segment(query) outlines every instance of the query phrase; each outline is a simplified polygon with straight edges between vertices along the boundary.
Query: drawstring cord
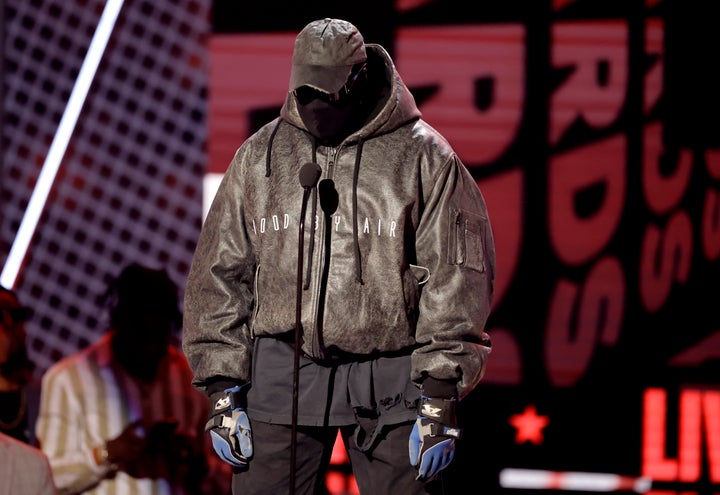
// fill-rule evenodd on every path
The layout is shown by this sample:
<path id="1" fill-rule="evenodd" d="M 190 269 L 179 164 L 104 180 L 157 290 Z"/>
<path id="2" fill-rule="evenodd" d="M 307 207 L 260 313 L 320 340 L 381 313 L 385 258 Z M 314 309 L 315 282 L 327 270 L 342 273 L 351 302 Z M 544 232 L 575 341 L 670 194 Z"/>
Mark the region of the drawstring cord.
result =
<path id="1" fill-rule="evenodd" d="M 352 200 L 353 212 L 353 231 L 354 251 L 356 274 L 356 281 L 362 285 L 364 285 L 362 278 L 362 274 L 361 257 L 359 245 L 358 234 L 357 194 L 357 188 L 360 160 L 364 141 L 360 140 L 358 143 L 358 148 L 356 153 L 353 177 L 353 196 Z"/>
<path id="2" fill-rule="evenodd" d="M 280 118 L 274 128 L 270 136 L 267 148 L 266 159 L 266 177 L 269 177 L 271 174 L 271 158 L 272 146 L 280 125 L 283 120 Z"/>

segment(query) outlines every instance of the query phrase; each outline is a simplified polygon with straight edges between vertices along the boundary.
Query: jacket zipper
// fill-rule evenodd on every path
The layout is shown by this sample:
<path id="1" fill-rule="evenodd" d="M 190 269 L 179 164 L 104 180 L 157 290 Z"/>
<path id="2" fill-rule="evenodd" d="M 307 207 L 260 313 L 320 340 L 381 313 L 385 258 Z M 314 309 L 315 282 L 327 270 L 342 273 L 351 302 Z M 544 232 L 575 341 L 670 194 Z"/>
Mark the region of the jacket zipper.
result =
<path id="1" fill-rule="evenodd" d="M 334 173 L 334 167 L 337 155 L 338 148 L 333 147 L 329 149 L 328 158 L 328 165 L 327 178 L 333 181 Z"/>
<path id="2" fill-rule="evenodd" d="M 449 235 L 450 247 L 449 252 L 451 256 L 449 263 L 457 265 L 462 265 L 464 261 L 463 244 L 462 229 L 463 231 L 462 216 L 459 210 L 454 209 L 451 211 L 453 227 Z"/>
<path id="3" fill-rule="evenodd" d="M 319 310 L 318 305 L 321 304 L 318 294 L 315 292 L 312 297 L 315 306 L 313 316 L 314 324 L 311 329 L 305 329 L 306 338 L 311 342 L 310 347 L 311 353 L 310 357 L 323 357 L 318 339 L 317 330 L 321 323 L 319 320 Z M 334 169 L 340 147 L 328 147 L 327 162 L 327 168 L 325 177 L 330 180 L 334 180 Z M 322 229 L 317 240 L 318 243 L 324 243 L 326 232 Z M 322 272 L 323 268 L 321 263 L 313 263 L 315 273 Z M 317 254 L 322 251 L 316 251 Z"/>

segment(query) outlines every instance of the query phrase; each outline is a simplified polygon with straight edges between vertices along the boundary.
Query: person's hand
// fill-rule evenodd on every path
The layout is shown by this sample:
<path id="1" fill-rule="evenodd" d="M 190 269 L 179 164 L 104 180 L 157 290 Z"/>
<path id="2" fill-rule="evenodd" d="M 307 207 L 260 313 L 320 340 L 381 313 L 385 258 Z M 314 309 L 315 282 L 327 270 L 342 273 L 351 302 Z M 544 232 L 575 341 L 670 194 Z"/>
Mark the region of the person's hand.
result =
<path id="1" fill-rule="evenodd" d="M 460 437 L 461 431 L 457 426 L 455 411 L 456 400 L 427 397 L 423 395 L 420 400 L 419 411 L 409 439 L 409 449 L 410 465 L 417 467 L 417 480 L 430 480 L 450 464 L 454 456 L 455 450 L 455 441 Z"/>
<path id="2" fill-rule="evenodd" d="M 213 447 L 216 453 L 221 459 L 235 468 L 246 469 L 253 454 L 253 445 L 251 428 L 248 416 L 245 411 L 246 403 L 246 392 L 242 386 L 236 386 L 210 395 L 210 408 L 209 419 L 206 425 L 205 430 L 210 432 Z"/>
<path id="3" fill-rule="evenodd" d="M 144 432 L 143 426 L 141 421 L 135 421 L 127 426 L 118 436 L 107 441 L 105 445 L 107 456 L 106 461 L 116 469 L 127 471 L 133 471 L 133 467 L 140 463 L 145 453 L 147 446 L 147 441 Z"/>

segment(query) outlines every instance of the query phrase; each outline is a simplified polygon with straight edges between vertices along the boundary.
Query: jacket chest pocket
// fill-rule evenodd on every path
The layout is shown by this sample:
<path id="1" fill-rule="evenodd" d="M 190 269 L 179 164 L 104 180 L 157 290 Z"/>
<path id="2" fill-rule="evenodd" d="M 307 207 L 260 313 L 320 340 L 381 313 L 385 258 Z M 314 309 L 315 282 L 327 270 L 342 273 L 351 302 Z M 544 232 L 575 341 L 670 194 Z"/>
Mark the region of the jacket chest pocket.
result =
<path id="1" fill-rule="evenodd" d="M 481 215 L 460 209 L 451 208 L 449 212 L 448 241 L 448 257 L 447 262 L 452 265 L 457 265 L 472 269 L 482 273 L 485 272 L 484 240 L 485 236 L 485 230 L 488 225 L 486 218 Z"/>

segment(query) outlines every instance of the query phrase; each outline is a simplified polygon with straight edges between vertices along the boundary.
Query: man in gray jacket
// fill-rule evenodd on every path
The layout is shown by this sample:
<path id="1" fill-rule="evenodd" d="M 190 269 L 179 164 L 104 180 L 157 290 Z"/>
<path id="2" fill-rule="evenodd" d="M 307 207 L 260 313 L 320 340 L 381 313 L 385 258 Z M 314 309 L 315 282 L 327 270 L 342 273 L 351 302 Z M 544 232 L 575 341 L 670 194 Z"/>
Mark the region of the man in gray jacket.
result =
<path id="1" fill-rule="evenodd" d="M 235 467 L 234 494 L 323 493 L 324 478 L 339 431 L 361 494 L 434 494 L 442 490 L 440 473 L 453 458 L 459 433 L 455 405 L 480 383 L 490 351 L 490 337 L 484 332 L 492 301 L 495 261 L 494 242 L 486 205 L 478 185 L 444 137 L 426 123 L 384 47 L 366 42 L 352 23 L 328 18 L 311 22 L 296 36 L 289 90 L 279 116 L 241 144 L 224 177 L 203 225 L 185 291 L 183 347 L 194 373 L 194 384 L 210 396 L 212 405 L 207 427 L 218 455 Z"/>

